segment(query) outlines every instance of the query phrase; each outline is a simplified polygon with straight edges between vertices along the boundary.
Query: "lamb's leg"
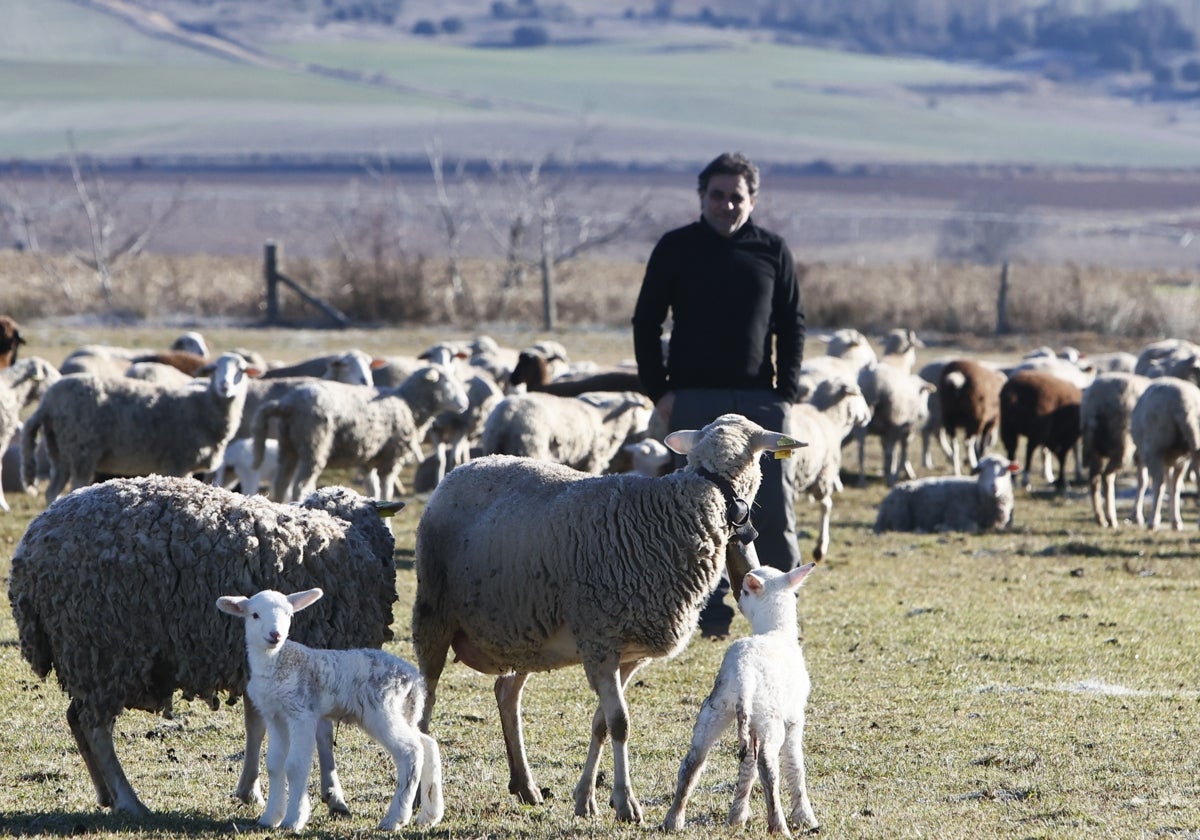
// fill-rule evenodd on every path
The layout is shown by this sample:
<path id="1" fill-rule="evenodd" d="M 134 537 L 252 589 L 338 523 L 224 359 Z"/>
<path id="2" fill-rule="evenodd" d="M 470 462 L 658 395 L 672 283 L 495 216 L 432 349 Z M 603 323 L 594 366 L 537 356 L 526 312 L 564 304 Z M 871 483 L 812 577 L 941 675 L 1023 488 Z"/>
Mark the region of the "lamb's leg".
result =
<path id="1" fill-rule="evenodd" d="M 126 813 L 139 817 L 149 816 L 150 811 L 140 800 L 124 773 L 113 744 L 113 720 L 92 727 L 84 722 L 81 705 L 73 699 L 67 709 L 68 723 L 93 782 L 99 804 L 103 807 L 111 807 L 113 811 Z"/>
<path id="2" fill-rule="evenodd" d="M 732 708 L 713 706 L 711 694 L 702 706 L 694 727 L 691 744 L 679 768 L 674 800 L 664 820 L 663 828 L 670 831 L 680 830 L 685 827 L 687 803 L 704 768 L 708 754 L 717 739 L 733 719 Z"/>
<path id="3" fill-rule="evenodd" d="M 288 792 L 287 809 L 280 827 L 296 831 L 301 830 L 308 822 L 311 811 L 307 787 L 316 741 L 316 727 L 320 720 L 301 718 L 287 721 L 288 745 L 284 767 Z M 273 792 L 275 783 L 273 775 L 270 783 Z"/>
<path id="4" fill-rule="evenodd" d="M 499 677 L 495 680 L 494 689 L 500 716 L 510 774 L 509 791 L 517 796 L 525 804 L 541 804 L 543 800 L 534 780 L 527 759 L 524 746 L 520 704 L 523 687 L 528 678 L 528 674 L 518 673 Z"/>
<path id="5" fill-rule="evenodd" d="M 235 790 L 235 796 L 244 803 L 262 807 L 265 803 L 261 790 L 260 773 L 260 755 L 265 733 L 265 722 L 248 697 L 243 696 L 243 714 L 246 742 L 242 771 Z"/>
<path id="6" fill-rule="evenodd" d="M 782 767 L 789 784 L 792 807 L 791 812 L 791 822 L 811 830 L 817 829 L 819 824 L 807 793 L 806 774 L 803 750 L 803 721 L 788 728 L 783 748 Z"/>
<path id="7" fill-rule="evenodd" d="M 761 745 L 756 734 L 750 728 L 747 713 L 740 707 L 737 712 L 738 728 L 738 775 L 727 819 L 730 826 L 742 826 L 748 820 L 750 809 L 750 799 L 755 778 L 758 755 Z"/>
<path id="8" fill-rule="evenodd" d="M 405 721 L 389 719 L 380 709 L 365 715 L 362 722 L 365 731 L 390 753 L 396 766 L 396 788 L 388 810 L 378 826 L 380 830 L 393 831 L 408 823 L 411 818 L 413 805 L 419 789 L 423 760 L 423 746 L 420 733 Z"/>
<path id="9" fill-rule="evenodd" d="M 316 744 L 320 774 L 320 798 L 326 804 L 330 814 L 334 816 L 350 816 L 351 812 L 346 803 L 340 781 L 333 752 L 333 725 L 330 720 L 322 718 L 317 725 Z"/>
<path id="10" fill-rule="evenodd" d="M 288 740 L 288 732 L 286 727 L 268 723 L 269 732 L 266 759 L 268 775 L 268 796 L 264 811 L 258 824 L 269 827 L 277 827 L 283 819 L 287 808 L 287 781 L 285 767 L 289 751 Z"/>
<path id="11" fill-rule="evenodd" d="M 785 728 L 782 722 L 777 720 L 769 720 L 758 734 L 759 739 L 757 764 L 759 778 L 761 782 L 766 803 L 768 830 L 772 833 L 780 833 L 786 836 L 790 836 L 780 796 L 780 755 L 785 739 Z"/>
<path id="12" fill-rule="evenodd" d="M 583 662 L 590 684 L 598 696 L 603 716 L 604 726 L 593 723 L 593 735 L 583 773 L 574 793 L 576 816 L 583 816 L 595 812 L 595 791 L 597 767 L 605 736 L 611 733 L 614 767 L 611 800 L 620 821 L 641 823 L 643 819 L 642 809 L 632 790 L 628 760 L 629 713 L 623 689 L 634 671 L 640 666 L 641 662 L 619 663 L 615 654 L 600 662 Z"/>
<path id="13" fill-rule="evenodd" d="M 440 750 L 436 740 L 421 732 L 422 750 L 422 764 L 420 776 L 420 810 L 415 821 L 419 825 L 432 826 L 440 822 L 444 814 L 444 804 L 442 788 L 442 776 Z"/>

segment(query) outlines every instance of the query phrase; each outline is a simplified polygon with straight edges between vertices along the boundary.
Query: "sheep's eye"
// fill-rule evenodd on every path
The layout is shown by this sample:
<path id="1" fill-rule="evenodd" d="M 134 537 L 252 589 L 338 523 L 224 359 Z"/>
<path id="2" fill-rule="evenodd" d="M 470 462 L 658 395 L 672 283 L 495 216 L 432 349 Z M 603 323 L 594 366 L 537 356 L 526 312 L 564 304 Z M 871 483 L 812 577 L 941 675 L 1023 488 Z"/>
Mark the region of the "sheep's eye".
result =
<path id="1" fill-rule="evenodd" d="M 256 612 L 254 613 L 252 613 L 252 618 L 257 620 L 260 617 L 258 613 Z"/>

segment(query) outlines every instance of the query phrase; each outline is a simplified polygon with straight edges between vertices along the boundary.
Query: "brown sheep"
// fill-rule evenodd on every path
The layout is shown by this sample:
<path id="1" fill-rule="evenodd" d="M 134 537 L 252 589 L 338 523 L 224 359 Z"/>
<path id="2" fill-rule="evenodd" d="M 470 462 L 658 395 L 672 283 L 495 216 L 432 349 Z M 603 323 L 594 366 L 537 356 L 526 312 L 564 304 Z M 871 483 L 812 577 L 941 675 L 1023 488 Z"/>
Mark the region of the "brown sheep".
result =
<path id="1" fill-rule="evenodd" d="M 9 316 L 0 316 L 0 368 L 6 368 L 12 366 L 18 359 L 19 346 L 26 341 L 21 335 L 18 323 Z"/>
<path id="2" fill-rule="evenodd" d="M 1080 436 L 1080 412 L 1082 389 L 1052 374 L 1034 370 L 1025 370 L 1014 373 L 1004 384 L 1000 393 L 1000 436 L 1009 459 L 1014 460 L 1019 436 L 1026 436 L 1026 454 L 1022 486 L 1030 487 L 1030 469 L 1033 451 L 1043 445 L 1058 460 L 1059 472 L 1055 485 L 1060 493 L 1065 493 L 1067 481 L 1064 470 L 1065 458 Z"/>
<path id="3" fill-rule="evenodd" d="M 963 430 L 970 467 L 974 469 L 994 438 L 1000 419 L 1000 393 L 1007 377 L 1001 372 L 984 364 L 968 359 L 957 359 L 944 364 L 937 381 L 937 392 L 942 420 L 942 426 L 953 447 L 951 458 L 955 475 L 962 475 L 958 429 Z"/>
<path id="4" fill-rule="evenodd" d="M 525 385 L 528 391 L 539 391 L 561 396 L 574 396 L 593 391 L 632 391 L 645 394 L 645 390 L 636 371 L 632 369 L 610 369 L 591 374 L 566 378 L 551 379 L 550 362 L 546 357 L 533 352 L 524 351 L 519 354 L 517 363 L 508 379 L 512 386 Z"/>

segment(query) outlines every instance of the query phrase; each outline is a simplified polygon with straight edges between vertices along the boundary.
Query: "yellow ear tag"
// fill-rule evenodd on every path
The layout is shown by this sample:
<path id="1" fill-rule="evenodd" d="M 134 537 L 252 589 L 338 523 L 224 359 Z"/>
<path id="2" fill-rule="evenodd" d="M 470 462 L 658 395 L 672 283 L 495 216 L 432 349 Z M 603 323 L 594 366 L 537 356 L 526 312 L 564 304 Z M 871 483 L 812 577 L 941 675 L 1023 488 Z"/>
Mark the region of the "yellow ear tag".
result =
<path id="1" fill-rule="evenodd" d="M 775 451 L 773 454 L 774 459 L 779 460 L 790 458 L 793 450 L 789 449 Z"/>

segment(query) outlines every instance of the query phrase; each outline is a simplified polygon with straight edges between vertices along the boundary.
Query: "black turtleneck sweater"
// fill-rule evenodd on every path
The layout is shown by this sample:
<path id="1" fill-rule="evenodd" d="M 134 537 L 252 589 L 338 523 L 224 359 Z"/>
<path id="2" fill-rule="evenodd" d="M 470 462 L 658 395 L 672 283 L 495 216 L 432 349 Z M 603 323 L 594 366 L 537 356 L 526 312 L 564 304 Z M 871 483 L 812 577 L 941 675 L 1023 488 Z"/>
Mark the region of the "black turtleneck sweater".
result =
<path id="1" fill-rule="evenodd" d="M 805 323 L 794 260 L 783 238 L 748 221 L 730 238 L 720 236 L 702 219 L 664 235 L 651 254 L 633 316 L 634 349 L 641 381 L 649 396 L 656 401 L 668 391 L 689 388 L 773 388 L 782 399 L 793 403 L 798 397 L 798 380 L 803 354 Z M 670 310 L 672 322 L 669 346 L 669 363 L 664 365 L 661 346 L 662 328 Z M 772 337 L 777 355 L 772 363 Z"/>

